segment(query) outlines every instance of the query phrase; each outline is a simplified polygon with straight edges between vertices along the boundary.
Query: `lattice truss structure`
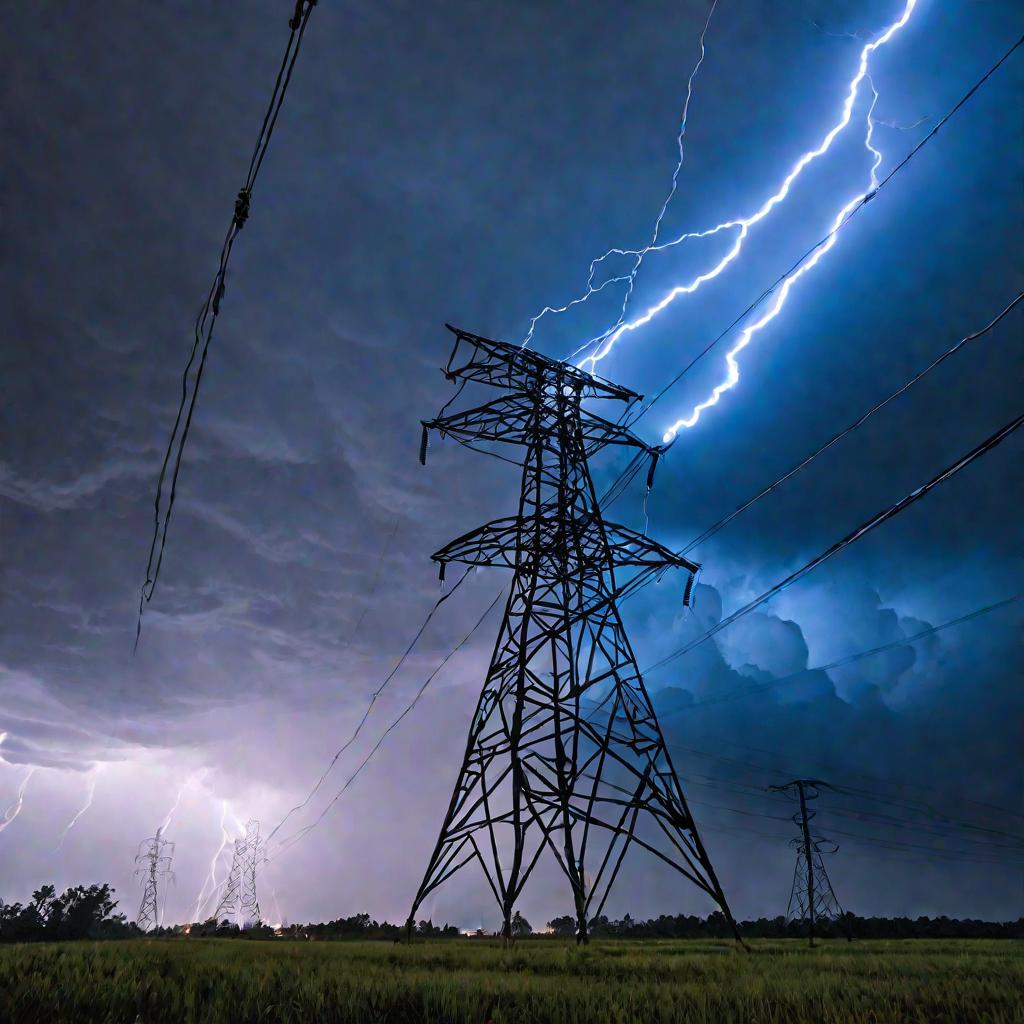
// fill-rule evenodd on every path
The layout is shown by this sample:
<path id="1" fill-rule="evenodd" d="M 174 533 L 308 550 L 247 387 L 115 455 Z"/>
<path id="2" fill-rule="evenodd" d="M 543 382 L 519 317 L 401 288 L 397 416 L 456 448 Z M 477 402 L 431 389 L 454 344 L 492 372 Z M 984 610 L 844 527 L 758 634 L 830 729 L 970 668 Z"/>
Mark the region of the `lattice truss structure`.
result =
<path id="1" fill-rule="evenodd" d="M 616 606 L 622 591 L 616 571 L 630 574 L 630 582 L 675 567 L 688 572 L 687 594 L 698 566 L 637 532 L 603 520 L 588 460 L 609 445 L 635 449 L 656 461 L 659 453 L 622 426 L 591 411 L 589 399 L 621 402 L 623 413 L 642 396 L 536 353 L 449 327 L 457 337 L 445 371 L 449 380 L 489 385 L 507 393 L 484 405 L 424 422 L 423 459 L 430 430 L 472 447 L 491 441 L 522 452 L 518 514 L 494 520 L 454 540 L 431 557 L 443 567 L 450 562 L 512 569 L 513 579 L 490 665 L 473 719 L 455 789 L 409 919 L 409 928 L 422 901 L 466 864 L 479 864 L 501 910 L 505 936 L 510 937 L 513 908 L 545 849 L 555 859 L 571 888 L 579 941 L 587 941 L 587 922 L 601 913 L 629 847 L 636 846 L 665 862 L 712 898 L 735 930 L 732 915 L 687 805 Z"/>
<path id="2" fill-rule="evenodd" d="M 162 838 L 162 829 L 158 829 L 154 836 L 141 842 L 134 862 L 138 865 L 135 874 L 143 878 L 143 894 L 136 922 L 139 929 L 145 933 L 160 926 L 159 895 L 161 883 L 173 881 L 174 876 L 171 867 L 175 844 Z"/>
<path id="3" fill-rule="evenodd" d="M 247 823 L 244 837 L 234 841 L 232 862 L 222 895 L 214 915 L 217 921 L 234 917 L 243 924 L 253 922 L 258 924 L 262 921 L 257 892 L 257 878 L 259 868 L 266 859 L 266 843 L 260 836 L 260 821 L 251 818 Z"/>
<path id="4" fill-rule="evenodd" d="M 817 924 L 823 921 L 840 921 L 843 912 L 830 882 L 822 855 L 837 852 L 838 846 L 832 841 L 812 833 L 810 823 L 818 813 L 807 805 L 819 797 L 821 788 L 828 788 L 826 783 L 813 779 L 799 779 L 782 786 L 772 786 L 772 790 L 784 792 L 798 800 L 799 807 L 792 819 L 799 829 L 799 834 L 789 842 L 797 851 L 792 889 L 787 909 L 787 918 L 805 927 L 812 942 Z"/>

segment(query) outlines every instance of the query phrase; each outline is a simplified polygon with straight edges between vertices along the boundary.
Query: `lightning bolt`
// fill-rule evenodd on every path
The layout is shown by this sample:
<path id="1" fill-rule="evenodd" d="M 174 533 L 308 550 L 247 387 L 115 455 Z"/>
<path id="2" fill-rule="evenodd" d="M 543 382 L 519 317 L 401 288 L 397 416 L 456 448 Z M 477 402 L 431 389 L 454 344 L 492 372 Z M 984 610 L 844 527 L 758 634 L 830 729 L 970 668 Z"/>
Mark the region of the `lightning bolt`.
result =
<path id="1" fill-rule="evenodd" d="M 577 365 L 594 373 L 597 363 L 608 355 L 623 336 L 645 326 L 679 298 L 696 292 L 704 283 L 717 277 L 738 257 L 751 228 L 763 220 L 788 197 L 794 184 L 806 168 L 829 151 L 834 141 L 850 123 L 861 86 L 868 77 L 871 55 L 886 44 L 909 22 L 918 0 L 905 0 L 905 6 L 900 17 L 861 49 L 856 73 L 849 83 L 840 116 L 816 147 L 803 153 L 784 178 L 775 192 L 751 215 L 724 222 L 702 232 L 684 234 L 669 242 L 648 247 L 647 252 L 664 250 L 689 239 L 707 237 L 734 229 L 736 234 L 732 247 L 716 264 L 687 283 L 674 286 L 659 301 L 633 320 L 619 324 L 597 344 L 595 351 L 581 359 Z M 716 404 L 721 394 L 735 385 L 731 362 L 726 383 L 717 387 L 710 404 Z M 768 319 L 774 318 L 789 293 L 787 288 L 781 302 Z M 592 343 L 588 341 L 572 355 L 577 355 Z M 667 436 L 674 437 L 678 428 L 666 432 Z M 840 214 L 844 219 L 849 211 L 845 206 Z M 749 342 L 749 336 L 743 345 L 733 351 L 732 356 Z"/>
<path id="2" fill-rule="evenodd" d="M 237 826 L 238 820 L 233 811 L 229 810 L 228 800 L 222 800 L 220 820 L 221 842 L 211 861 L 208 876 L 204 881 L 197 898 L 193 917 L 193 921 L 201 921 L 200 912 L 216 892 L 219 886 L 216 876 L 217 865 L 223 853 L 232 841 L 232 836 L 227 827 L 227 820 L 229 813 L 234 818 Z"/>
<path id="3" fill-rule="evenodd" d="M 203 768 L 190 774 L 180 786 L 173 804 L 164 819 L 158 830 L 158 831 L 165 834 L 169 826 L 180 805 L 184 792 L 192 787 L 195 783 L 202 783 L 205 779 L 208 773 L 208 768 Z"/>
<path id="4" fill-rule="evenodd" d="M 826 241 L 795 271 L 784 279 L 768 309 L 756 320 L 743 329 L 737 341 L 726 355 L 727 373 L 725 379 L 713 389 L 710 395 L 695 406 L 688 417 L 677 419 L 663 434 L 663 443 L 671 443 L 681 429 L 691 428 L 697 423 L 703 411 L 717 405 L 722 395 L 733 388 L 741 379 L 737 357 L 750 343 L 753 337 L 777 316 L 784 306 L 794 284 L 815 267 L 835 245 L 837 233 L 853 209 L 878 187 L 877 171 L 883 156 L 873 144 L 874 121 L 873 113 L 879 95 L 868 79 L 872 93 L 872 100 L 868 111 L 865 146 L 873 156 L 868 187 L 851 198 L 839 211 L 832 222 Z"/>
<path id="5" fill-rule="evenodd" d="M 77 822 L 86 812 L 92 805 L 95 793 L 97 779 L 99 771 L 98 764 L 90 773 L 85 802 L 61 832 L 56 849 L 60 850 L 68 834 Z"/>
<path id="6" fill-rule="evenodd" d="M 170 824 L 174 815 L 178 809 L 185 789 L 189 783 L 187 781 L 181 785 L 178 791 L 174 802 L 158 829 L 158 833 L 165 833 Z"/>
<path id="7" fill-rule="evenodd" d="M 677 142 L 678 158 L 671 179 L 671 185 L 654 224 L 650 243 L 642 249 L 632 250 L 613 248 L 591 262 L 586 289 L 583 294 L 560 307 L 547 306 L 531 319 L 529 329 L 522 343 L 525 348 L 533 338 L 538 322 L 547 314 L 561 314 L 582 303 L 611 284 L 626 282 L 627 286 L 618 320 L 614 326 L 599 336 L 583 344 L 573 355 L 606 338 L 623 323 L 636 278 L 645 257 L 649 252 L 668 247 L 658 245 L 661 225 L 678 187 L 678 180 L 684 161 L 684 143 L 694 82 L 705 58 L 705 40 L 718 0 L 713 0 L 699 40 L 700 53 L 687 81 L 686 96 L 681 116 Z M 626 274 L 606 279 L 599 286 L 594 284 L 598 268 L 613 255 L 631 257 L 634 263 Z M 678 239 L 670 245 L 677 244 L 684 239 Z M 706 233 L 689 236 L 704 237 Z"/>
<path id="8" fill-rule="evenodd" d="M 29 781 L 36 770 L 35 766 L 31 766 L 27 772 L 19 786 L 15 802 L 7 808 L 0 822 L 0 832 L 3 832 L 19 815 L 23 806 L 25 791 Z"/>

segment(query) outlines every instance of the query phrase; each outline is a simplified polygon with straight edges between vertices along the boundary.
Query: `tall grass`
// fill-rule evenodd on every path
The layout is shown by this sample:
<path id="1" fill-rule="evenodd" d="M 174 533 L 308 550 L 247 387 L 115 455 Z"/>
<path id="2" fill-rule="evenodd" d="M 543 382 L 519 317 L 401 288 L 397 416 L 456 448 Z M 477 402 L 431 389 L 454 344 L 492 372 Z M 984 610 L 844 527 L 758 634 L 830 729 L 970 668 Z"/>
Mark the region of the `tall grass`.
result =
<path id="1" fill-rule="evenodd" d="M 522 941 L 510 951 L 487 940 L 424 942 L 410 947 L 368 942 L 309 943 L 214 940 L 150 941 L 0 946 L 0 1022 L 51 1024 L 240 1024 L 278 1022 L 342 1024 L 485 1024 L 667 1024 L 672 1021 L 699 1024 L 961 1024 L 1024 1024 L 1024 948 L 1010 941 L 878 941 L 826 943 L 812 950 L 797 942 L 755 942 L 749 955 L 725 943 L 697 941 L 599 941 L 584 949 L 546 940 Z"/>

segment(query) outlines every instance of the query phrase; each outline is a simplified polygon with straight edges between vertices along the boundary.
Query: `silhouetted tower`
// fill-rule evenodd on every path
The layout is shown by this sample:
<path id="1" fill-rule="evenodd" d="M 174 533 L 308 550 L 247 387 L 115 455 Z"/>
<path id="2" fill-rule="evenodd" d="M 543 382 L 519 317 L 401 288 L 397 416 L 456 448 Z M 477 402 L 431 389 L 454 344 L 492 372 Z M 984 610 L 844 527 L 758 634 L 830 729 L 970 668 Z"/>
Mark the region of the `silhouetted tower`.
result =
<path id="1" fill-rule="evenodd" d="M 225 885 L 224 890 L 214 915 L 218 922 L 230 916 L 240 917 L 242 925 L 252 920 L 259 924 L 261 919 L 257 893 L 257 876 L 259 865 L 263 862 L 265 854 L 265 844 L 260 838 L 260 822 L 251 818 L 246 825 L 245 836 L 234 841 L 231 867 Z"/>
<path id="2" fill-rule="evenodd" d="M 162 838 L 162 829 L 158 829 L 155 836 L 143 841 L 135 858 L 135 862 L 140 865 L 135 874 L 143 876 L 143 894 L 137 918 L 137 926 L 144 932 L 149 931 L 159 926 L 159 890 L 161 880 L 173 881 L 173 874 L 170 869 L 175 844 Z"/>
<path id="3" fill-rule="evenodd" d="M 229 916 L 233 916 L 237 913 L 241 888 L 242 873 L 245 856 L 245 838 L 234 839 L 231 867 L 221 897 L 214 914 L 214 918 L 219 923 Z"/>
<path id="4" fill-rule="evenodd" d="M 609 444 L 632 448 L 653 467 L 662 450 L 650 447 L 625 428 L 582 407 L 584 399 L 618 400 L 628 408 L 640 395 L 530 351 L 450 328 L 457 338 L 445 371 L 448 380 L 496 386 L 509 393 L 484 405 L 424 422 L 421 462 L 425 457 L 430 429 L 470 446 L 493 441 L 522 450 L 519 512 L 468 532 L 433 555 L 442 572 L 448 562 L 511 568 L 513 579 L 489 668 L 472 722 L 458 779 L 422 883 L 412 903 L 408 931 L 424 898 L 470 861 L 480 865 L 502 913 L 504 936 L 510 937 L 514 905 L 545 848 L 553 855 L 572 890 L 579 942 L 587 940 L 587 922 L 600 914 L 630 845 L 648 850 L 710 896 L 735 932 L 732 915 L 685 800 L 617 608 L 617 599 L 641 580 L 675 566 L 688 571 L 687 595 L 697 566 L 637 532 L 603 520 L 588 464 L 591 457 Z M 623 566 L 636 571 L 621 587 L 614 574 Z"/>
<path id="5" fill-rule="evenodd" d="M 257 892 L 257 873 L 265 858 L 265 844 L 260 838 L 260 822 L 251 819 L 246 826 L 245 851 L 241 907 L 244 918 L 249 921 L 261 922 L 261 915 Z"/>
<path id="6" fill-rule="evenodd" d="M 792 819 L 801 832 L 790 843 L 798 852 L 790 898 L 787 910 L 787 919 L 807 924 L 810 946 L 814 945 L 816 921 L 824 920 L 840 920 L 842 911 L 831 885 L 822 857 L 822 852 L 833 853 L 839 848 L 831 840 L 811 834 L 810 823 L 816 815 L 815 811 L 808 808 L 808 802 L 817 798 L 821 788 L 830 788 L 827 783 L 813 779 L 799 779 L 780 786 L 770 786 L 769 790 L 786 793 L 798 800 L 799 808 Z"/>

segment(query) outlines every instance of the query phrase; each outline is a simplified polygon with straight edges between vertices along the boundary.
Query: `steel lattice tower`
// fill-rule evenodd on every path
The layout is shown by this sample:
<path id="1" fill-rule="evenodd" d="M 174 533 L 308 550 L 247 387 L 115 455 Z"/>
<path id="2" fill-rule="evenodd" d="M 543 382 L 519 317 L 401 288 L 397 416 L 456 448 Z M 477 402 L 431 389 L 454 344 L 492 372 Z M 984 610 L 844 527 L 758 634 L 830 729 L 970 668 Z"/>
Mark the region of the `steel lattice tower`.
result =
<path id="1" fill-rule="evenodd" d="M 260 837 L 260 822 L 251 818 L 246 825 L 245 837 L 234 840 L 232 862 L 224 890 L 214 915 L 218 922 L 230 915 L 240 916 L 244 923 L 249 921 L 262 922 L 257 893 L 257 880 L 258 868 L 265 858 L 265 843 Z"/>
<path id="2" fill-rule="evenodd" d="M 246 920 L 261 923 L 261 915 L 257 892 L 257 876 L 258 868 L 265 858 L 265 844 L 260 837 L 260 822 L 251 819 L 246 825 L 245 852 L 243 871 L 243 883 L 241 899 L 241 911 Z"/>
<path id="3" fill-rule="evenodd" d="M 470 861 L 479 864 L 502 911 L 504 936 L 510 937 L 514 904 L 546 847 L 572 887 L 579 942 L 587 940 L 587 922 L 601 912 L 629 847 L 636 844 L 671 866 L 713 899 L 735 932 L 735 922 L 689 810 L 617 609 L 616 569 L 636 569 L 629 585 L 674 566 L 695 573 L 697 566 L 637 532 L 603 520 L 588 461 L 608 444 L 631 448 L 655 461 L 662 450 L 650 447 L 625 428 L 582 407 L 585 399 L 615 400 L 630 405 L 642 396 L 524 349 L 450 328 L 457 338 L 445 371 L 448 380 L 495 386 L 509 393 L 485 405 L 425 422 L 421 459 L 425 457 L 429 429 L 463 443 L 500 442 L 523 450 L 519 511 L 467 533 L 431 556 L 443 569 L 448 562 L 510 568 L 513 579 L 490 665 L 473 719 L 456 785 L 406 927 L 411 935 L 415 915 L 424 898 Z"/>
<path id="4" fill-rule="evenodd" d="M 136 864 L 143 865 L 136 869 L 136 874 L 143 874 L 143 895 L 136 921 L 139 930 L 146 932 L 160 925 L 158 896 L 160 879 L 173 881 L 173 874 L 170 870 L 175 844 L 162 838 L 162 829 L 158 829 L 155 836 L 143 841 L 135 858 Z"/>
<path id="5" fill-rule="evenodd" d="M 822 857 L 823 852 L 834 853 L 839 848 L 831 840 L 811 834 L 810 823 L 817 814 L 807 803 L 818 798 L 820 789 L 829 787 L 827 783 L 813 779 L 798 779 L 781 786 L 770 786 L 770 790 L 795 795 L 800 807 L 792 819 L 800 830 L 800 834 L 792 839 L 790 845 L 797 849 L 797 858 L 789 903 L 787 907 L 787 918 L 807 926 L 810 946 L 814 945 L 816 921 L 824 920 L 840 921 L 842 911 L 830 882 Z"/>

